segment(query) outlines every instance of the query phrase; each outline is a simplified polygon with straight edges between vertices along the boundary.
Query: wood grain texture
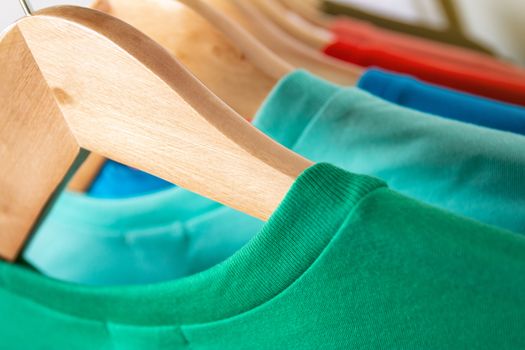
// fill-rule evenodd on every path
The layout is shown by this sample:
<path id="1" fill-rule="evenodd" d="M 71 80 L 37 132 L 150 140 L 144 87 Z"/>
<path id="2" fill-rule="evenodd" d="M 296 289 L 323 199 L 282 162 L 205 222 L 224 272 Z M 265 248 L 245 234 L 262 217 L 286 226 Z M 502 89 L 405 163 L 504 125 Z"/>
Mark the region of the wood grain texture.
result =
<path id="1" fill-rule="evenodd" d="M 3 119 L 1 132 L 12 135 L 11 149 L 3 153 L 2 192 L 16 194 L 31 183 L 31 192 L 40 194 L 14 205 L 2 197 L 4 212 L 17 213 L 16 221 L 24 221 L 11 230 L 10 219 L 0 222 L 0 232 L 7 232 L 11 240 L 20 241 L 26 238 L 34 221 L 25 215 L 25 207 L 43 209 L 45 201 L 56 188 L 56 184 L 47 177 L 45 181 L 33 181 L 32 163 L 40 162 L 39 174 L 52 174 L 57 179 L 69 169 L 71 159 L 81 147 L 122 163 L 147 172 L 248 214 L 266 220 L 278 206 L 298 175 L 313 163 L 279 145 L 256 129 L 216 96 L 157 43 L 126 23 L 97 11 L 73 7 L 58 7 L 39 12 L 34 16 L 21 19 L 15 28 L 22 36 L 47 84 L 54 93 L 56 104 L 49 101 L 51 107 L 58 105 L 63 120 L 50 124 L 59 130 L 49 130 L 48 120 L 35 119 L 34 133 L 27 134 L 27 128 L 16 123 L 17 116 L 12 114 Z M 7 90 L 2 98 L 15 99 L 21 97 Z M 17 64 L 13 69 L 15 76 L 21 75 Z M 20 154 L 30 161 L 20 164 Z M 7 253 L 12 253 L 13 247 L 4 246 Z M 46 117 L 61 115 L 56 111 Z M 19 164 L 18 172 L 11 171 Z"/>
<path id="2" fill-rule="evenodd" d="M 319 50 L 325 47 L 332 42 L 334 38 L 332 33 L 324 28 L 315 25 L 307 21 L 295 13 L 290 11 L 280 3 L 274 0 L 249 0 L 254 4 L 271 20 L 292 35 L 314 48 Z"/>
<path id="3" fill-rule="evenodd" d="M 336 59 L 325 55 L 321 52 L 303 43 L 277 26 L 270 20 L 263 15 L 260 10 L 249 1 L 241 0 L 208 0 L 215 6 L 219 8 L 233 18 L 271 49 L 296 67 L 305 69 L 317 75 L 335 83 L 345 86 L 355 85 L 359 79 L 363 72 L 363 68 Z"/>
<path id="4" fill-rule="evenodd" d="M 50 189 L 55 189 L 60 183 L 79 153 L 79 146 L 67 126 L 51 92 L 32 56 L 18 27 L 9 29 L 0 40 L 0 167 L 0 186 L 2 195 L 0 197 L 0 257 L 13 261 L 22 247 L 26 238 L 51 196 Z"/>
<path id="5" fill-rule="evenodd" d="M 154 39 L 176 57 L 212 91 L 246 119 L 251 120 L 271 89 L 284 76 L 294 68 L 260 43 L 236 23 L 204 2 L 196 0 L 178 2 L 171 0 L 99 0 L 91 4 L 93 8 L 115 16 L 134 26 Z M 69 189 L 78 192 L 85 192 L 92 184 L 104 163 L 104 158 L 92 153 L 69 184 Z"/>
<path id="6" fill-rule="evenodd" d="M 292 69 L 290 65 L 280 64 L 280 68 L 270 69 L 273 73 L 268 74 L 260 61 L 252 60 L 253 56 L 260 55 L 266 57 L 260 50 L 256 50 L 252 44 L 246 44 L 247 40 L 238 42 L 221 32 L 217 22 L 204 17 L 186 5 L 174 0 L 106 0 L 95 3 L 101 9 L 110 10 L 109 14 L 116 17 L 133 26 L 150 37 L 166 49 L 213 92 L 237 112 L 250 121 L 268 94 L 282 76 Z"/>

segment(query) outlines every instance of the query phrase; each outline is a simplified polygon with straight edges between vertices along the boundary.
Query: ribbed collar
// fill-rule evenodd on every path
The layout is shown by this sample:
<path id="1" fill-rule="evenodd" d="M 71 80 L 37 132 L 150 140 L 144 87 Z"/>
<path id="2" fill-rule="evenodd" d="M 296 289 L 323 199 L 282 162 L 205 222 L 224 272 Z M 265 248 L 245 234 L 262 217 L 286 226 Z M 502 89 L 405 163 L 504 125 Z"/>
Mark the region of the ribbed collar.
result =
<path id="1" fill-rule="evenodd" d="M 319 163 L 306 170 L 296 181 L 280 206 L 253 240 L 226 261 L 202 273 L 167 283 L 133 287 L 102 288 L 78 286 L 52 280 L 20 267 L 0 263 L 0 286 L 9 292 L 37 303 L 46 308 L 87 320 L 142 326 L 170 326 L 210 322 L 233 316 L 254 308 L 277 295 L 303 274 L 328 244 L 352 209 L 366 194 L 384 185 L 381 181 L 365 176 L 351 174 L 333 166 Z"/>

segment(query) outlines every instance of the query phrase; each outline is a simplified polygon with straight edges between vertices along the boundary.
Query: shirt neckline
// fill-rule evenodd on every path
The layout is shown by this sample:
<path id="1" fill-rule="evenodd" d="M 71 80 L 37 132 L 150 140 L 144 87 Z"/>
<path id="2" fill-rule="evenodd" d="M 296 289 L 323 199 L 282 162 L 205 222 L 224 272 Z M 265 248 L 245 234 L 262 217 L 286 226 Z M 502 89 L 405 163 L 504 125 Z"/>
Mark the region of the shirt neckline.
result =
<path id="1" fill-rule="evenodd" d="M 327 164 L 317 164 L 306 170 L 297 180 L 279 207 L 255 238 L 224 262 L 201 273 L 170 282 L 150 285 L 127 287 L 87 287 L 56 281 L 22 268 L 4 263 L 0 263 L 0 286 L 9 292 L 37 303 L 44 307 L 82 319 L 143 326 L 180 325 L 211 322 L 230 317 L 247 311 L 274 297 L 286 288 L 308 269 L 329 242 L 352 208 L 366 194 L 385 185 L 380 181 L 366 176 L 356 175 Z"/>

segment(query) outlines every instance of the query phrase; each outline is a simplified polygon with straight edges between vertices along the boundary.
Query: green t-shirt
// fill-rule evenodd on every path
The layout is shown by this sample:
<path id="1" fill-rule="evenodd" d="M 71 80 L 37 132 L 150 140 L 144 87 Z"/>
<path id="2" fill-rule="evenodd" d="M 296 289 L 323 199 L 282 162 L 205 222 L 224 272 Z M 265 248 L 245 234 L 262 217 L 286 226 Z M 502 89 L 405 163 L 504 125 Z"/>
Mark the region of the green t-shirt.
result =
<path id="1" fill-rule="evenodd" d="M 422 201 L 476 220 L 525 234 L 525 184 L 523 177 L 525 166 L 525 137 L 445 119 L 399 107 L 354 88 L 339 88 L 305 72 L 297 71 L 283 79 L 265 102 L 253 124 L 282 144 L 316 162 L 328 162 L 353 172 L 376 176 L 386 181 L 392 189 Z M 226 208 L 216 211 L 218 204 L 180 189 L 173 189 L 151 195 L 131 199 L 103 200 L 65 194 L 45 222 L 24 255 L 28 262 L 45 274 L 65 280 L 96 285 L 137 284 L 163 281 L 183 277 L 206 269 L 224 260 L 251 239 L 263 225 L 260 221 Z"/>
<path id="2" fill-rule="evenodd" d="M 525 238 L 456 216 L 408 198 L 389 189 L 380 180 L 347 172 L 327 164 L 318 164 L 305 171 L 297 180 L 277 210 L 253 240 L 224 262 L 202 273 L 163 284 L 112 288 L 85 287 L 54 281 L 23 268 L 0 263 L 0 336 L 2 347 L 9 349 L 241 349 L 397 348 L 410 349 L 435 348 L 517 349 L 525 347 Z"/>
<path id="3" fill-rule="evenodd" d="M 272 93 L 260 116 L 266 122 L 265 129 L 266 133 L 305 157 L 317 162 L 327 162 L 352 172 L 374 176 L 386 181 L 391 188 L 403 194 L 449 211 L 498 227 L 525 234 L 525 136 L 469 124 L 407 109 L 382 100 L 356 88 L 333 88 L 334 93 L 326 100 L 319 99 L 317 90 L 326 85 L 322 80 L 310 74 L 297 72 L 281 82 L 281 86 Z M 303 100 L 307 100 L 310 106 L 317 102 L 318 108 L 315 114 L 304 105 Z M 286 122 L 296 131 L 284 137 Z M 285 116 L 291 120 L 278 122 L 272 116 Z"/>

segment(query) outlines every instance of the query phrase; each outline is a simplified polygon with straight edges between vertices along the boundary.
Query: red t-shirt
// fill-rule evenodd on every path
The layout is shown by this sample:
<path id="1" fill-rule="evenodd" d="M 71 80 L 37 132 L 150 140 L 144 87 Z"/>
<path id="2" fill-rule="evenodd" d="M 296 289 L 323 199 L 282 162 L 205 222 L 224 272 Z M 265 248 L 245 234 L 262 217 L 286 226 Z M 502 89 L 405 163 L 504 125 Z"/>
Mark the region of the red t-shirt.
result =
<path id="1" fill-rule="evenodd" d="M 487 55 L 454 46 L 414 37 L 404 34 L 385 30 L 363 21 L 348 19 L 340 19 L 334 23 L 331 29 L 334 34 L 339 40 L 346 41 L 355 44 L 373 44 L 385 48 L 402 50 L 406 54 L 423 59 L 443 60 L 451 64 L 468 69 L 474 69 L 484 72 L 489 71 L 493 73 L 507 76 L 510 79 L 525 79 L 525 70 L 517 67 L 509 63 L 501 61 Z"/>
<path id="2" fill-rule="evenodd" d="M 477 68 L 464 67 L 452 62 L 443 59 L 425 58 L 397 48 L 388 47 L 371 42 L 356 44 L 348 40 L 339 39 L 325 48 L 324 52 L 329 55 L 342 60 L 365 67 L 375 66 L 396 72 L 409 74 L 428 82 L 498 100 L 525 106 L 525 79 L 519 79 L 509 74 L 503 74 L 487 70 L 483 71 Z"/>

